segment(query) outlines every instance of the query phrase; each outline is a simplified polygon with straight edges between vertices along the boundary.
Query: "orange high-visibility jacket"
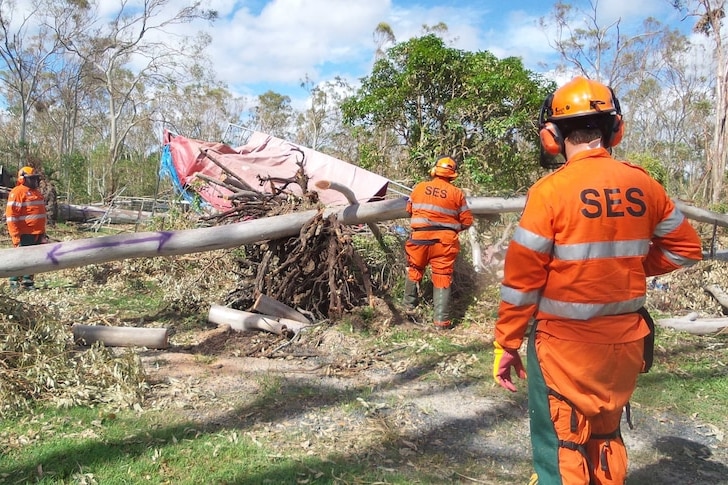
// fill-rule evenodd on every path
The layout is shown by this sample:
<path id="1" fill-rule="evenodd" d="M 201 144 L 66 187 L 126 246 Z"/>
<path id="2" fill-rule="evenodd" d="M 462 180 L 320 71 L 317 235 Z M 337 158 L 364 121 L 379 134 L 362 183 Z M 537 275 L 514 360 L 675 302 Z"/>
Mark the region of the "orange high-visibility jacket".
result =
<path id="1" fill-rule="evenodd" d="M 661 274 L 693 264 L 702 258 L 701 242 L 696 232 L 659 184 L 640 167 L 613 159 L 605 149 L 597 148 L 578 153 L 559 169 L 538 181 L 529 191 L 520 222 L 507 251 L 498 320 L 496 326 L 496 340 L 506 349 L 519 349 L 531 316 L 540 321 L 538 330 L 566 340 L 614 343 L 635 341 L 647 335 L 647 326 L 635 312 L 645 304 L 646 276 Z"/>
<path id="2" fill-rule="evenodd" d="M 6 220 L 9 232 L 14 245 L 20 245 L 20 234 L 31 234 L 35 235 L 44 234 L 46 230 L 46 220 L 47 218 L 44 197 L 39 190 L 30 188 L 21 184 L 12 189 L 9 194 L 6 209 Z"/>
<path id="3" fill-rule="evenodd" d="M 437 238 L 445 242 L 445 239 L 457 239 L 457 234 L 471 226 L 473 222 L 473 216 L 462 191 L 445 179 L 438 177 L 434 177 L 429 181 L 421 182 L 415 186 L 409 197 L 406 208 L 407 212 L 411 214 L 410 224 L 413 239 L 424 239 Z"/>

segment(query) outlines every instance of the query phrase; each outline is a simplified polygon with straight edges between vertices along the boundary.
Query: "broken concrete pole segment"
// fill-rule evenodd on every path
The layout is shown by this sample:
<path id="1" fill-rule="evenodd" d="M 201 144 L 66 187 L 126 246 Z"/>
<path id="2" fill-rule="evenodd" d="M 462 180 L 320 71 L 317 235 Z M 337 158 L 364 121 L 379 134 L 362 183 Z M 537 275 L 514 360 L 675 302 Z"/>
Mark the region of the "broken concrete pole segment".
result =
<path id="1" fill-rule="evenodd" d="M 212 304 L 208 313 L 208 322 L 220 325 L 229 325 L 234 331 L 243 331 L 258 330 L 291 337 L 298 333 L 301 329 L 309 325 L 298 321 L 284 318 L 276 318 L 272 316 L 237 310 L 220 305 Z"/>
<path id="2" fill-rule="evenodd" d="M 279 301 L 269 297 L 267 295 L 261 294 L 257 298 L 252 308 L 256 312 L 297 321 L 302 323 L 309 324 L 310 320 L 300 312 Z"/>
<path id="3" fill-rule="evenodd" d="M 115 347 L 144 347 L 152 349 L 166 349 L 168 346 L 168 329 L 158 328 L 116 327 L 75 324 L 72 327 L 72 333 L 75 342 L 80 345 L 90 346 L 97 342 L 101 342 L 104 346 Z"/>

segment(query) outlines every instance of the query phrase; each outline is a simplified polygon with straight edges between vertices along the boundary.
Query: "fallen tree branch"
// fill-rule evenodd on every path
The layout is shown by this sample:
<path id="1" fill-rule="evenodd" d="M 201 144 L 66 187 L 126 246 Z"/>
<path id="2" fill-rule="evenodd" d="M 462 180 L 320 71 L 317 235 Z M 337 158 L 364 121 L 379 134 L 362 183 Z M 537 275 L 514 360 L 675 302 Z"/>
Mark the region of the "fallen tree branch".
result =
<path id="1" fill-rule="evenodd" d="M 203 155 L 209 159 L 216 165 L 229 177 L 235 180 L 242 187 L 238 187 L 252 191 L 256 190 L 248 184 L 241 178 L 238 175 L 231 171 L 214 156 L 211 154 L 209 149 L 201 147 L 200 151 Z"/>
<path id="2" fill-rule="evenodd" d="M 39 273 L 130 258 L 169 256 L 236 247 L 246 244 L 296 235 L 305 224 L 318 214 L 318 209 L 299 212 L 230 224 L 223 226 L 174 231 L 136 233 L 60 242 L 53 244 L 0 249 L 0 278 L 32 273 Z M 394 199 L 325 209 L 324 215 L 335 213 L 341 223 L 349 225 L 408 218 L 406 210 L 406 198 Z M 474 216 L 522 211 L 525 201 L 523 197 L 508 199 L 502 198 L 479 197 L 467 199 Z M 728 226 L 728 220 L 724 221 L 720 214 L 710 213 L 718 225 Z M 697 218 L 688 212 L 693 208 L 683 211 L 688 218 Z M 719 253 L 710 259 L 722 259 Z"/>
<path id="3" fill-rule="evenodd" d="M 321 190 L 333 190 L 338 192 L 345 196 L 348 202 L 352 205 L 358 205 L 359 203 L 353 191 L 348 187 L 342 184 L 335 182 L 326 180 L 322 180 L 315 183 L 315 187 Z M 374 222 L 366 223 L 374 236 L 386 252 L 390 252 L 390 251 L 386 244 L 378 227 Z"/>

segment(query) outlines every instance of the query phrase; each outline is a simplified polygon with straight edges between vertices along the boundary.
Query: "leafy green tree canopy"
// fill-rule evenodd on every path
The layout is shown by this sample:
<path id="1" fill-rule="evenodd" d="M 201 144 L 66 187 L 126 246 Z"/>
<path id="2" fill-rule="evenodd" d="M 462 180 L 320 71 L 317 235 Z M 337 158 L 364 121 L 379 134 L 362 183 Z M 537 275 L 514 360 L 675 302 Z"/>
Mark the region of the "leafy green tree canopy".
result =
<path id="1" fill-rule="evenodd" d="M 341 104 L 346 123 L 374 130 L 391 130 L 408 152 L 407 174 L 420 178 L 429 171 L 435 157 L 444 154 L 452 156 L 460 162 L 461 183 L 479 192 L 514 191 L 529 185 L 538 167 L 537 117 L 544 98 L 555 86 L 523 67 L 521 60 L 513 57 L 499 59 L 490 52 L 468 52 L 446 46 L 441 38 L 432 33 L 394 45 L 376 62 L 370 76 L 364 78 L 358 92 Z"/>

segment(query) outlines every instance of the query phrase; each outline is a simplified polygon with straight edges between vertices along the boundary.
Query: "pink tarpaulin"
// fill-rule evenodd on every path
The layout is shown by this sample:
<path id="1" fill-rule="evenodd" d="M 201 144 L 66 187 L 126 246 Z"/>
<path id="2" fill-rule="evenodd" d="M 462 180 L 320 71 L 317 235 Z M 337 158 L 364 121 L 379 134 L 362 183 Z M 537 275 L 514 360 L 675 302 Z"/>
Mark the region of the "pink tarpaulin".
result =
<path id="1" fill-rule="evenodd" d="M 268 178 L 293 179 L 299 169 L 299 163 L 303 160 L 305 173 L 309 178 L 309 190 L 317 190 L 322 203 L 328 205 L 348 205 L 347 197 L 336 191 L 315 189 L 316 181 L 327 181 L 339 183 L 351 189 L 360 203 L 384 198 L 388 184 L 388 179 L 330 156 L 260 132 L 253 132 L 244 146 L 233 148 L 225 144 L 190 139 L 164 131 L 164 144 L 168 146 L 175 172 L 181 186 L 191 188 L 202 198 L 218 210 L 223 211 L 232 208 L 232 202 L 223 198 L 233 192 L 224 187 L 204 181 L 195 175 L 199 173 L 218 180 L 224 179 L 223 170 L 202 153 L 200 149 L 207 149 L 218 162 L 243 180 L 254 189 L 264 193 L 272 193 L 270 182 L 261 183 L 258 177 Z M 300 187 L 293 182 L 285 189 L 297 195 L 301 195 Z"/>

